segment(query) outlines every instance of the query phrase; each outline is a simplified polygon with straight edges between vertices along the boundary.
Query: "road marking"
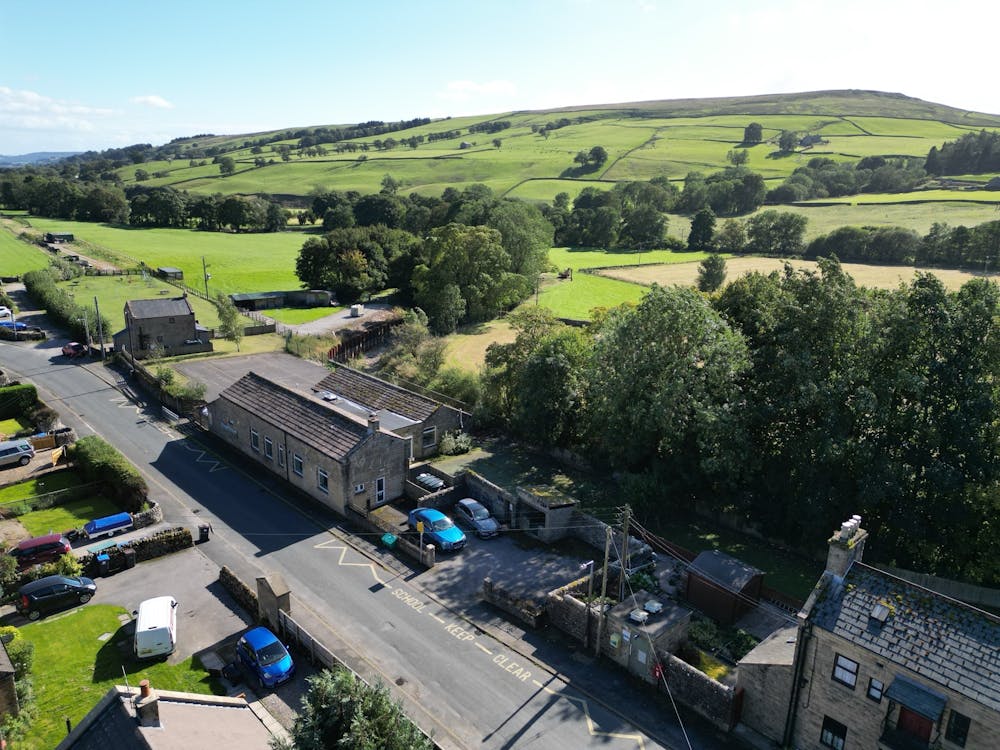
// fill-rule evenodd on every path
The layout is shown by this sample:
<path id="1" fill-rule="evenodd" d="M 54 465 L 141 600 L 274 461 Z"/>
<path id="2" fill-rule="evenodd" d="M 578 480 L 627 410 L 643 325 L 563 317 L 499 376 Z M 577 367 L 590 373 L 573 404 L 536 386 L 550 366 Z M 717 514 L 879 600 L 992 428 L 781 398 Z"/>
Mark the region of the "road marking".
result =
<path id="1" fill-rule="evenodd" d="M 454 637 L 459 640 L 468 642 L 475 639 L 475 635 L 457 624 L 445 625 L 445 630 Z"/>
<path id="2" fill-rule="evenodd" d="M 432 618 L 433 618 L 439 622 L 440 624 L 445 625 L 447 621 L 440 617 L 432 613 L 428 612 Z"/>
<path id="3" fill-rule="evenodd" d="M 340 553 L 337 564 L 341 566 L 367 568 L 370 570 L 375 581 L 383 585 L 388 585 L 377 573 L 374 563 L 370 562 L 366 563 L 361 563 L 345 562 L 345 557 L 348 550 L 354 551 L 354 547 L 350 547 L 345 544 L 339 544 L 333 540 L 320 543 L 313 547 L 317 549 L 325 549 L 338 550 Z"/>
<path id="4" fill-rule="evenodd" d="M 477 642 L 475 645 L 484 652 L 489 655 L 493 655 L 493 652 L 491 651 L 481 644 Z"/>
<path id="5" fill-rule="evenodd" d="M 211 455 L 206 451 L 191 445 L 187 442 L 183 442 L 182 445 L 188 451 L 196 454 L 195 463 L 202 463 L 210 465 L 209 473 L 229 468 L 220 461 L 207 457 Z"/>
<path id="6" fill-rule="evenodd" d="M 525 682 L 530 678 L 531 672 L 526 670 L 520 663 L 514 661 L 508 656 L 502 654 L 498 654 L 493 657 L 493 663 L 499 666 L 500 668 L 518 678 L 520 681 Z"/>

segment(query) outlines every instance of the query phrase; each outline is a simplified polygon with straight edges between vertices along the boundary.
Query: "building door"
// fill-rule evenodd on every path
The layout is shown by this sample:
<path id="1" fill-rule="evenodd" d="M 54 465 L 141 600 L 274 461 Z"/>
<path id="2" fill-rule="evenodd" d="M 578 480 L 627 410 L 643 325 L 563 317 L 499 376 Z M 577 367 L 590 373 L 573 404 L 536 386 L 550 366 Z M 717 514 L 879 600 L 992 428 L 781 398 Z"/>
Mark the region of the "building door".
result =
<path id="1" fill-rule="evenodd" d="M 932 721 L 916 713 L 901 705 L 897 722 L 897 728 L 899 731 L 920 739 L 925 743 L 929 742 L 933 724 Z"/>
<path id="2" fill-rule="evenodd" d="M 376 479 L 375 486 L 375 500 L 376 506 L 384 504 L 386 500 L 385 485 L 385 477 L 380 477 Z"/>

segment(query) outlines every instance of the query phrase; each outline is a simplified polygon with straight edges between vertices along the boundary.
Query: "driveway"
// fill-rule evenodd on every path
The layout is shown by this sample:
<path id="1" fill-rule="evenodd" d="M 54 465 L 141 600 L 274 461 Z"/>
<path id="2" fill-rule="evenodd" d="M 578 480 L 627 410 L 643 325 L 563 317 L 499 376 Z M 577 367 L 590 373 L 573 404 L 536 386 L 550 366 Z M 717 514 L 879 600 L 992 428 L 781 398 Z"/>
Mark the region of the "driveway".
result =
<path id="1" fill-rule="evenodd" d="M 211 401 L 218 397 L 220 392 L 234 383 L 250 371 L 293 390 L 306 393 L 329 373 L 328 369 L 322 365 L 281 352 L 275 352 L 229 357 L 209 358 L 176 363 L 172 366 L 189 379 L 206 384 L 205 400 Z"/>

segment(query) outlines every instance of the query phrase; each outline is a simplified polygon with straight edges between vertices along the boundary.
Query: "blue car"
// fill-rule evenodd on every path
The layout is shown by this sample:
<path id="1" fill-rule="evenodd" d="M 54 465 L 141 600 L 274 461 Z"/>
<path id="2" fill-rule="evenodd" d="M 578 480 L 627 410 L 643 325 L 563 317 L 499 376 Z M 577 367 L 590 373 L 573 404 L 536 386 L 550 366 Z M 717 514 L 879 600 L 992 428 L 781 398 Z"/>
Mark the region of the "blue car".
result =
<path id="1" fill-rule="evenodd" d="M 28 329 L 28 325 L 19 321 L 13 322 L 9 320 L 0 320 L 0 327 L 2 327 L 19 331 Z"/>
<path id="2" fill-rule="evenodd" d="M 273 688 L 291 679 L 295 672 L 295 665 L 286 648 L 274 634 L 267 627 L 257 627 L 248 631 L 239 639 L 236 649 L 238 658 L 245 668 L 251 672 L 261 688 Z"/>
<path id="3" fill-rule="evenodd" d="M 454 551 L 462 549 L 466 543 L 466 536 L 453 522 L 452 520 L 439 511 L 431 508 L 417 508 L 409 513 L 408 521 L 410 528 L 416 530 L 418 522 L 423 522 L 423 529 L 424 543 L 431 543 L 441 550 Z"/>

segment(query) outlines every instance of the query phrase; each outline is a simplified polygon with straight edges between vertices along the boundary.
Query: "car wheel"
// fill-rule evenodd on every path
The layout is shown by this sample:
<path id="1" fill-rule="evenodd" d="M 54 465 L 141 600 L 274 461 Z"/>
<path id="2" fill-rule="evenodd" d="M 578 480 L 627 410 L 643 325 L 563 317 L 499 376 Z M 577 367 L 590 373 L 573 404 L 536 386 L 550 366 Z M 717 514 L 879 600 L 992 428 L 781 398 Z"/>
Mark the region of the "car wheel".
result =
<path id="1" fill-rule="evenodd" d="M 41 612 L 37 610 L 30 610 L 27 614 L 28 619 L 34 621 L 39 619 L 41 615 Z"/>
<path id="2" fill-rule="evenodd" d="M 262 692 L 266 690 L 266 686 L 262 677 L 258 675 L 256 681 L 258 689 Z"/>
<path id="3" fill-rule="evenodd" d="M 30 462 L 30 458 L 27 456 L 22 456 L 19 461 L 20 466 L 26 466 Z"/>
<path id="4" fill-rule="evenodd" d="M 81 604 L 85 604 L 91 600 L 92 596 L 90 593 L 85 593 L 80 595 L 79 600 Z"/>

